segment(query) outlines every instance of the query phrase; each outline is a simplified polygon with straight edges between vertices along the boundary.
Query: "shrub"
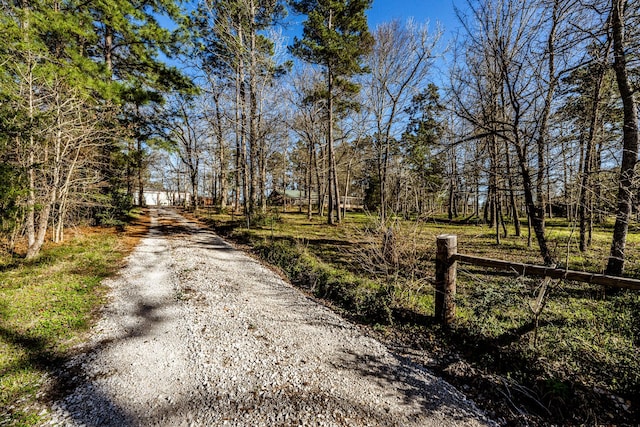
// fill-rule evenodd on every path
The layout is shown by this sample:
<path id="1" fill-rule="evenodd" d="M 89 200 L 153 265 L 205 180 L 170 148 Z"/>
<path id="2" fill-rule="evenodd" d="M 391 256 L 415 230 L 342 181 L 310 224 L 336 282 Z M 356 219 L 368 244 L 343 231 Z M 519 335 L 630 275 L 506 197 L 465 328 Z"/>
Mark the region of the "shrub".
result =
<path id="1" fill-rule="evenodd" d="M 392 324 L 392 304 L 395 287 L 391 285 L 381 285 L 372 281 L 361 278 L 357 278 L 347 272 L 333 268 L 309 254 L 301 244 L 287 239 L 263 241 L 255 245 L 254 250 L 263 260 L 282 269 L 293 284 L 312 292 L 317 297 L 331 301 L 341 307 L 352 312 L 361 320 L 372 323 L 387 324 Z"/>

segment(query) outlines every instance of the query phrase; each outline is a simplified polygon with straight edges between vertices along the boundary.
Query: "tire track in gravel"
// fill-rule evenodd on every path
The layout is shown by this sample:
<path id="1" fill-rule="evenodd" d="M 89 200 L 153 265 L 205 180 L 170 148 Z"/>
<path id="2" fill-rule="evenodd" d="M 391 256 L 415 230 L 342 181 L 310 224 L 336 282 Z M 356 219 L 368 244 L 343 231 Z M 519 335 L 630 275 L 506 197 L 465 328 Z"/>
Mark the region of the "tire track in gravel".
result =
<path id="1" fill-rule="evenodd" d="M 402 426 L 489 425 L 494 424 L 458 391 L 423 368 L 391 353 L 380 343 L 360 333 L 356 327 L 310 299 L 251 258 L 233 248 L 215 235 L 169 209 L 152 210 L 152 226 L 149 234 L 129 257 L 128 263 L 119 276 L 108 281 L 111 299 L 84 350 L 64 368 L 74 373 L 69 390 L 50 406 L 50 425 L 89 426 L 221 426 Z"/>

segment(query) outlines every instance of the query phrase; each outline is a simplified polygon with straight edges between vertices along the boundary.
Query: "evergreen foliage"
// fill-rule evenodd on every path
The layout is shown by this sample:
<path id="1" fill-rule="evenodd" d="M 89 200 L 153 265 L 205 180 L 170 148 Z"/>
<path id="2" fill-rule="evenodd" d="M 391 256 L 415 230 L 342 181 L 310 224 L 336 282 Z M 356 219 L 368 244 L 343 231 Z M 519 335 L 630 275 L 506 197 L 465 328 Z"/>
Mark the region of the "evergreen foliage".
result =
<path id="1" fill-rule="evenodd" d="M 128 106 L 160 101 L 164 92 L 186 87 L 189 83 L 179 70 L 162 62 L 161 57 L 178 53 L 179 33 L 162 27 L 157 20 L 162 14 L 178 22 L 181 15 L 176 2 L 163 0 L 136 2 L 125 0 L 86 3 L 74 1 L 33 0 L 33 1 L 2 3 L 0 17 L 0 91 L 2 126 L 0 133 L 3 183 L 2 190 L 3 218 L 12 214 L 17 226 L 25 229 L 28 239 L 28 258 L 37 255 L 50 226 L 53 230 L 54 240 L 62 240 L 65 224 L 79 217 L 99 214 L 115 200 L 119 200 L 118 176 L 127 157 L 122 155 L 121 146 L 128 136 L 139 135 L 142 125 Z"/>
<path id="2" fill-rule="evenodd" d="M 302 39 L 295 37 L 291 50 L 293 54 L 308 62 L 328 67 L 337 78 L 345 77 L 337 81 L 346 87 L 357 88 L 347 78 L 367 71 L 362 62 L 362 58 L 370 49 L 373 42 L 372 37 L 369 32 L 365 12 L 371 5 L 371 0 L 301 0 L 292 2 L 292 6 L 295 12 L 307 15 L 307 19 L 303 25 L 303 35 Z"/>
<path id="3" fill-rule="evenodd" d="M 433 149 L 439 146 L 442 147 L 442 140 L 444 129 L 444 122 L 441 115 L 445 109 L 441 102 L 437 86 L 430 83 L 422 92 L 414 96 L 411 104 L 406 111 L 409 115 L 409 119 L 405 133 L 403 134 L 402 147 L 405 152 L 406 161 L 415 176 L 427 190 L 436 191 L 442 187 L 445 168 L 444 167 L 442 158 L 434 155 Z"/>
<path id="4" fill-rule="evenodd" d="M 329 195 L 328 224 L 334 224 L 334 211 L 337 222 L 341 221 L 339 188 L 338 184 L 334 148 L 334 103 L 337 93 L 352 94 L 359 92 L 359 86 L 350 80 L 353 75 L 365 73 L 367 69 L 362 65 L 362 58 L 371 48 L 373 40 L 368 28 L 365 12 L 371 5 L 371 0 L 301 0 L 292 2 L 292 7 L 297 12 L 308 16 L 303 25 L 303 39 L 295 37 L 290 50 L 293 54 L 310 63 L 323 66 L 326 71 L 326 88 L 319 95 L 326 99 L 327 119 L 327 135 L 329 175 L 328 185 Z"/>

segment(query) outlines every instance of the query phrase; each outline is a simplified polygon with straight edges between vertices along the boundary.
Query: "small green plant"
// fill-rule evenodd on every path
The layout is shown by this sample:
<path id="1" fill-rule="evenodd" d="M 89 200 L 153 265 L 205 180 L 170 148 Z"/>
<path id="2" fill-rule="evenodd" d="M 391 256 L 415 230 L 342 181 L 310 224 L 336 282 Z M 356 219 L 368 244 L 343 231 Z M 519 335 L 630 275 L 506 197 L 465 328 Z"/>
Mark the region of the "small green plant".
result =
<path id="1" fill-rule="evenodd" d="M 544 389 L 546 393 L 548 401 L 550 399 L 560 400 L 561 402 L 565 402 L 568 400 L 570 393 L 570 386 L 565 382 L 556 378 L 547 378 L 544 382 Z"/>

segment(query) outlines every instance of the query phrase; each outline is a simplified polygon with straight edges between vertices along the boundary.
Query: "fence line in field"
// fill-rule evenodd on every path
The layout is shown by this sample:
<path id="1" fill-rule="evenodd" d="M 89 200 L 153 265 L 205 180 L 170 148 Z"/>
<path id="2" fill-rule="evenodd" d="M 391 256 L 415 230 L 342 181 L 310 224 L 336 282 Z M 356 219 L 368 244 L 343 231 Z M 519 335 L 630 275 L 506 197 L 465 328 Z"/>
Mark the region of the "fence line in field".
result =
<path id="1" fill-rule="evenodd" d="M 436 271 L 435 316 L 442 324 L 449 325 L 455 319 L 455 301 L 457 270 L 457 262 L 499 269 L 515 272 L 523 276 L 547 277 L 557 279 L 563 279 L 612 287 L 640 290 L 640 280 L 628 278 L 570 270 L 546 266 L 518 263 L 462 254 L 457 253 L 457 235 L 445 234 L 437 236 Z"/>

